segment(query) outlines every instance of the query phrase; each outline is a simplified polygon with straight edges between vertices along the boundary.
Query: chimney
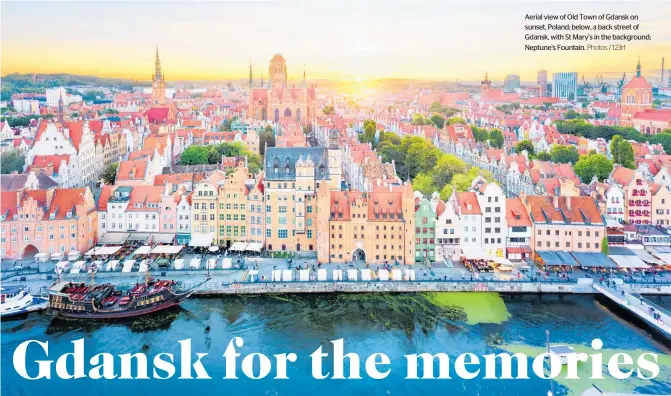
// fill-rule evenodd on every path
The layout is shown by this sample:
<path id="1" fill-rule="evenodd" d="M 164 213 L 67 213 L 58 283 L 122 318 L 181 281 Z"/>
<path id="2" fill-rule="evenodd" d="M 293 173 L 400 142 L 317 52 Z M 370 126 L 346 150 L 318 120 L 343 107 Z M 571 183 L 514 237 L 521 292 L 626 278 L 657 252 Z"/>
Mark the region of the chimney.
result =
<path id="1" fill-rule="evenodd" d="M 555 209 L 558 209 L 559 207 L 559 200 L 557 196 L 554 196 L 552 197 L 553 201 L 553 205 Z"/>
<path id="2" fill-rule="evenodd" d="M 571 198 L 572 197 L 568 196 L 566 198 L 566 206 L 569 211 L 571 210 Z"/>

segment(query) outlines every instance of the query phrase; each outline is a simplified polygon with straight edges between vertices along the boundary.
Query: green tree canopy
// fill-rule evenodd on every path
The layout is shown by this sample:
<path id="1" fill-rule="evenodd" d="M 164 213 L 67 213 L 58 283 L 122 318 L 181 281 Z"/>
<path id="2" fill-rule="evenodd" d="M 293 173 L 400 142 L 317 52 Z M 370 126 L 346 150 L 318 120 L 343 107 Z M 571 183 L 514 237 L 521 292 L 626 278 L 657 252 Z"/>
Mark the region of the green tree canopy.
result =
<path id="1" fill-rule="evenodd" d="M 449 118 L 445 121 L 448 124 L 446 125 L 462 124 L 466 124 L 466 122 L 463 118 L 454 116 Z"/>
<path id="2" fill-rule="evenodd" d="M 323 114 L 327 115 L 331 115 L 335 113 L 334 106 L 330 104 L 325 106 L 322 109 Z"/>
<path id="3" fill-rule="evenodd" d="M 489 143 L 491 147 L 498 148 L 502 148 L 504 143 L 504 137 L 502 131 L 498 130 L 499 129 L 495 129 L 490 132 L 489 137 Z"/>
<path id="4" fill-rule="evenodd" d="M 265 151 L 266 147 L 275 147 L 276 141 L 275 143 L 275 138 L 274 131 L 272 126 L 269 125 L 264 128 L 264 130 L 259 133 L 259 149 L 261 155 L 265 155 Z"/>
<path id="5" fill-rule="evenodd" d="M 431 176 L 424 173 L 419 173 L 414 179 L 412 183 L 414 190 L 419 191 L 426 196 L 430 196 L 436 190 L 436 186 L 433 184 Z"/>
<path id="6" fill-rule="evenodd" d="M 574 164 L 578 161 L 579 157 L 576 147 L 571 145 L 554 145 L 550 151 L 551 161 L 558 163 L 569 163 Z"/>
<path id="7" fill-rule="evenodd" d="M 17 150 L 10 150 L 3 152 L 0 156 L 0 167 L 3 174 L 10 174 L 14 172 L 23 172 L 23 168 L 25 164 L 25 157 L 22 153 Z"/>
<path id="8" fill-rule="evenodd" d="M 431 121 L 437 128 L 442 129 L 446 120 L 445 119 L 444 117 L 439 114 L 433 114 L 430 119 Z"/>
<path id="9" fill-rule="evenodd" d="M 117 175 L 119 163 L 115 162 L 116 163 L 109 164 L 103 171 L 101 176 L 103 183 L 108 185 L 112 185 L 116 182 L 115 181 Z"/>
<path id="10" fill-rule="evenodd" d="M 529 156 L 533 156 L 535 153 L 535 149 L 532 142 L 529 140 L 521 140 L 515 147 L 515 152 L 519 154 L 526 150 Z"/>
<path id="11" fill-rule="evenodd" d="M 466 172 L 467 166 L 465 162 L 453 155 L 443 155 L 437 161 L 436 165 L 430 173 L 433 183 L 438 189 L 442 189 L 445 185 L 450 183 L 455 175 Z"/>
<path id="12" fill-rule="evenodd" d="M 543 151 L 536 154 L 536 159 L 540 161 L 549 161 L 551 160 L 551 156 L 548 152 L 544 151 Z"/>
<path id="13" fill-rule="evenodd" d="M 435 112 L 433 113 L 440 112 L 441 112 L 442 108 L 441 104 L 438 102 L 434 102 L 430 105 L 429 110 L 431 112 Z"/>
<path id="14" fill-rule="evenodd" d="M 589 183 L 595 175 L 601 182 L 609 176 L 613 169 L 613 163 L 603 155 L 599 154 L 590 154 L 588 155 L 582 155 L 576 164 L 573 166 L 576 173 L 584 183 Z"/>
<path id="15" fill-rule="evenodd" d="M 473 136 L 476 142 L 485 142 L 489 140 L 489 131 L 483 128 L 482 128 L 475 126 L 471 126 L 471 130 L 473 134 Z"/>
<path id="16" fill-rule="evenodd" d="M 616 163 L 631 169 L 635 169 L 635 161 L 633 148 L 630 142 L 626 140 L 622 139 L 622 137 L 616 134 L 611 141 L 610 147 L 613 160 Z"/>

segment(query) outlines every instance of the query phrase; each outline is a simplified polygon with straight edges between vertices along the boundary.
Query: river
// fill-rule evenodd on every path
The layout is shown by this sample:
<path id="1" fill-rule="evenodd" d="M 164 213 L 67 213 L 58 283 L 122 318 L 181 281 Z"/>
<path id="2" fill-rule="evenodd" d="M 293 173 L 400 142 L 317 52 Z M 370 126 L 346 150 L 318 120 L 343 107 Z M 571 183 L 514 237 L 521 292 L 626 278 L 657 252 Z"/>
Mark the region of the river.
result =
<path id="1" fill-rule="evenodd" d="M 619 350 L 635 355 L 646 351 L 659 353 L 661 373 L 655 380 L 632 379 L 621 381 L 609 378 L 603 380 L 555 381 L 555 394 L 579 394 L 593 383 L 606 391 L 671 394 L 671 359 L 668 342 L 610 309 L 608 304 L 593 296 L 581 295 L 500 295 L 493 293 L 437 293 L 433 294 L 319 295 L 260 296 L 214 298 L 192 298 L 177 309 L 132 322 L 102 323 L 54 320 L 46 314 L 31 314 L 27 318 L 2 322 L 1 395 L 43 395 L 134 394 L 182 395 L 189 394 L 302 395 L 408 395 L 425 394 L 490 395 L 547 395 L 551 382 L 530 375 L 531 379 L 499 380 L 453 378 L 448 380 L 406 380 L 405 354 L 445 352 L 452 358 L 462 353 L 471 352 L 478 355 L 504 351 L 537 354 L 542 352 L 546 330 L 550 330 L 552 343 L 563 343 L 587 350 L 593 337 L 603 339 L 605 359 Z M 12 366 L 12 353 L 21 342 L 31 339 L 49 342 L 49 353 L 51 360 L 73 349 L 70 341 L 84 337 L 87 357 L 104 351 L 113 354 L 145 352 L 150 359 L 159 352 L 179 353 L 179 341 L 191 337 L 194 352 L 208 352 L 203 361 L 212 380 L 176 380 L 177 375 L 169 380 L 27 380 L 20 377 Z M 364 359 L 374 352 L 384 352 L 391 360 L 391 373 L 384 381 L 367 378 L 362 366 L 362 380 L 317 380 L 312 377 L 309 355 L 321 345 L 326 353 L 332 350 L 329 340 L 344 339 L 346 352 L 356 352 Z M 286 380 L 260 379 L 222 380 L 225 373 L 223 353 L 231 338 L 237 336 L 244 338 L 243 357 L 252 351 L 268 355 L 289 352 L 298 354 L 297 362 L 289 364 Z M 46 359 L 37 348 L 30 347 L 27 359 Z M 655 297 L 655 301 L 667 307 L 671 307 L 671 297 Z M 29 375 L 37 372 L 34 363 L 29 369 Z M 323 371 L 331 371 L 332 367 L 326 363 Z"/>

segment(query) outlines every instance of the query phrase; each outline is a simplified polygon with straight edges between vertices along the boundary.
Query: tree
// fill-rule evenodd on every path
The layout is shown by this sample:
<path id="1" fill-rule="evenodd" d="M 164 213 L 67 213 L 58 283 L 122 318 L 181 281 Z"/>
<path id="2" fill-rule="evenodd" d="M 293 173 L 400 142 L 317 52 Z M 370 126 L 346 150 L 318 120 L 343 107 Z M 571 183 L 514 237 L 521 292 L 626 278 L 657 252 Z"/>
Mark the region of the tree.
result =
<path id="1" fill-rule="evenodd" d="M 499 129 L 495 129 L 490 132 L 489 137 L 489 143 L 491 147 L 498 148 L 502 148 L 504 143 L 504 137 L 502 131 L 498 130 Z"/>
<path id="2" fill-rule="evenodd" d="M 587 155 L 582 155 L 579 160 L 574 166 L 574 170 L 584 183 L 589 183 L 595 175 L 601 182 L 609 176 L 613 169 L 613 163 L 603 155 L 597 154 L 591 154 Z"/>
<path id="3" fill-rule="evenodd" d="M 330 104 L 325 106 L 322 109 L 322 111 L 324 115 L 329 115 L 334 114 L 335 110 L 333 105 Z"/>
<path id="4" fill-rule="evenodd" d="M 104 99 L 105 95 L 103 91 L 91 90 L 93 91 L 88 91 L 84 93 L 81 95 L 83 100 L 89 102 L 98 99 Z"/>
<path id="5" fill-rule="evenodd" d="M 442 189 L 445 185 L 451 183 L 454 175 L 464 173 L 466 172 L 467 166 L 465 162 L 453 155 L 441 155 L 432 171 L 430 172 L 433 184 L 437 187 L 438 190 Z"/>
<path id="6" fill-rule="evenodd" d="M 430 105 L 429 110 L 429 111 L 434 113 L 439 112 L 443 109 L 440 103 L 438 102 L 434 102 Z"/>
<path id="7" fill-rule="evenodd" d="M 427 125 L 431 123 L 431 121 L 425 117 L 420 113 L 413 113 L 412 120 L 412 124 L 415 125 Z"/>
<path id="8" fill-rule="evenodd" d="M 609 248 L 608 241 L 606 236 L 605 235 L 602 239 L 601 246 L 601 250 L 602 254 L 607 255 L 609 254 Z"/>
<path id="9" fill-rule="evenodd" d="M 635 169 L 635 164 L 634 153 L 633 148 L 630 142 L 626 140 L 620 141 L 617 149 L 619 157 L 618 163 L 626 167 L 631 169 Z"/>
<path id="10" fill-rule="evenodd" d="M 449 118 L 445 121 L 448 124 L 446 125 L 462 124 L 466 124 L 466 122 L 463 118 L 454 116 Z"/>
<path id="11" fill-rule="evenodd" d="M 551 159 L 551 155 L 547 152 L 543 151 L 536 154 L 536 159 L 540 161 L 550 161 Z"/>
<path id="12" fill-rule="evenodd" d="M 532 142 L 529 140 L 521 140 L 515 147 L 515 152 L 520 154 L 524 151 L 528 151 L 527 152 L 529 156 L 533 156 L 535 153 L 535 149 Z"/>
<path id="13" fill-rule="evenodd" d="M 23 172 L 23 168 L 25 164 L 25 157 L 22 153 L 17 150 L 8 150 L 0 155 L 0 169 L 2 174 L 10 174 L 14 172 Z"/>
<path id="14" fill-rule="evenodd" d="M 116 163 L 109 164 L 103 171 L 101 177 L 104 184 L 108 185 L 112 185 L 116 182 L 115 181 L 117 175 L 119 163 L 115 162 Z"/>
<path id="15" fill-rule="evenodd" d="M 612 139 L 610 143 L 610 152 L 614 162 L 616 163 L 620 163 L 619 161 L 620 157 L 619 152 L 620 144 L 623 138 L 619 135 L 615 135 Z"/>
<path id="16" fill-rule="evenodd" d="M 438 114 L 433 114 L 430 119 L 431 121 L 437 128 L 442 129 L 446 121 L 444 117 Z"/>
<path id="17" fill-rule="evenodd" d="M 578 162 L 579 156 L 578 152 L 576 147 L 571 145 L 554 145 L 550 151 L 551 161 L 558 163 L 569 163 L 574 164 Z"/>
<path id="18" fill-rule="evenodd" d="M 266 147 L 275 147 L 275 137 L 273 127 L 269 125 L 264 128 L 264 130 L 259 133 L 259 147 L 261 155 L 265 155 L 265 151 Z"/>
<path id="19" fill-rule="evenodd" d="M 204 146 L 191 145 L 182 152 L 180 159 L 180 163 L 183 165 L 187 165 L 208 164 L 208 147 Z"/>
<path id="20" fill-rule="evenodd" d="M 474 138 L 476 142 L 484 142 L 488 140 L 489 138 L 489 133 L 486 129 L 475 126 L 471 126 L 471 130 Z"/>
<path id="21" fill-rule="evenodd" d="M 430 196 L 437 189 L 432 182 L 431 176 L 424 173 L 419 173 L 414 179 L 412 183 L 414 191 L 419 191 L 426 196 Z"/>

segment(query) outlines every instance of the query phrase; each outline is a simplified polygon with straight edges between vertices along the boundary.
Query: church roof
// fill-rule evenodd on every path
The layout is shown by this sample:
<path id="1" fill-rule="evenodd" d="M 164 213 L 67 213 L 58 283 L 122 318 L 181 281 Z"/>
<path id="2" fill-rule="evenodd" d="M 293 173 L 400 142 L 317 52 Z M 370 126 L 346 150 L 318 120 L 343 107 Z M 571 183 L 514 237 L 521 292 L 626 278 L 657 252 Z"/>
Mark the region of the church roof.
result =
<path id="1" fill-rule="evenodd" d="M 627 83 L 624 87 L 624 89 L 628 88 L 637 89 L 650 89 L 653 87 L 647 81 L 644 77 L 640 76 L 639 77 L 635 77 Z"/>

